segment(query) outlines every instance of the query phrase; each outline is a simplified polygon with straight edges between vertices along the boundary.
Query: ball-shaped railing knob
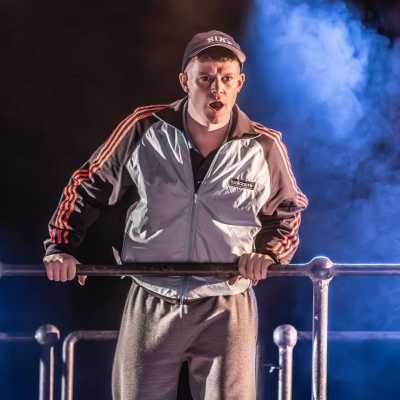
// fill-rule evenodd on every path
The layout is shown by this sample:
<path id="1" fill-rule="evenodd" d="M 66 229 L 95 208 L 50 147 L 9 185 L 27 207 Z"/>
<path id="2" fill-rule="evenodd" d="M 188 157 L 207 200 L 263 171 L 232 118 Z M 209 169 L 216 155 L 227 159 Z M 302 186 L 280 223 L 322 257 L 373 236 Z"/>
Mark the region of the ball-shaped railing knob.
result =
<path id="1" fill-rule="evenodd" d="M 292 325 L 286 324 L 285 325 L 281 325 L 276 328 L 275 329 L 273 333 L 273 339 L 275 344 L 280 348 L 294 347 L 296 345 L 298 336 L 297 331 Z"/>
<path id="2" fill-rule="evenodd" d="M 41 345 L 54 345 L 60 338 L 60 333 L 59 329 L 55 326 L 50 324 L 47 324 L 40 326 L 36 331 L 34 336 L 37 342 Z"/>
<path id="3" fill-rule="evenodd" d="M 313 280 L 323 280 L 332 279 L 334 272 L 334 263 L 328 258 L 323 256 L 319 256 L 312 259 L 307 266 L 309 277 Z"/>

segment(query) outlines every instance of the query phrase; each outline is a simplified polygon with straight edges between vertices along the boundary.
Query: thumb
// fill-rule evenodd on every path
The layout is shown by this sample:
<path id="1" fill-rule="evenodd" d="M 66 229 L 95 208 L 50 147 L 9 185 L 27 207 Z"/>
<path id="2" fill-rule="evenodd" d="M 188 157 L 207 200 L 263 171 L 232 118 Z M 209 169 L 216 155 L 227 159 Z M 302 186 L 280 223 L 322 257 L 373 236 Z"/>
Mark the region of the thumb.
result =
<path id="1" fill-rule="evenodd" d="M 82 286 L 84 286 L 86 281 L 87 277 L 86 275 L 79 275 L 78 278 L 78 283 Z"/>

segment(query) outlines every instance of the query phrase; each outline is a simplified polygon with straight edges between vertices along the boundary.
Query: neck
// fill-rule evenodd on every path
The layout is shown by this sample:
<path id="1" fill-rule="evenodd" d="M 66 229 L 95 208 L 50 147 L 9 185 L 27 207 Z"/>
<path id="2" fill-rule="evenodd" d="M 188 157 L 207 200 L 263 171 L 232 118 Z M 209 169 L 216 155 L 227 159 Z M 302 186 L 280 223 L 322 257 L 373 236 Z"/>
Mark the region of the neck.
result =
<path id="1" fill-rule="evenodd" d="M 190 114 L 188 109 L 187 116 L 187 127 L 189 135 L 193 138 L 194 137 L 202 136 L 206 137 L 215 138 L 222 136 L 224 137 L 227 132 L 229 121 L 222 123 L 205 125 L 200 122 Z"/>
<path id="2" fill-rule="evenodd" d="M 211 151 L 212 151 L 220 147 L 223 143 L 228 132 L 229 124 L 228 120 L 224 125 L 220 124 L 215 124 L 206 126 L 195 120 L 188 110 L 186 118 L 187 124 L 187 133 L 196 147 L 205 158 Z"/>

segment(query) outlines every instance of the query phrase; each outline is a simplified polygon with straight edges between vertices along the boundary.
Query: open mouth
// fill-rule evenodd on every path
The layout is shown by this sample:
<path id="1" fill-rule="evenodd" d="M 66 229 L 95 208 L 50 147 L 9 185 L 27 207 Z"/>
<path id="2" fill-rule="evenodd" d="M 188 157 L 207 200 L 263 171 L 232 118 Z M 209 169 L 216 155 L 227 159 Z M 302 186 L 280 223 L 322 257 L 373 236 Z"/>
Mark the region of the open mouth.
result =
<path id="1" fill-rule="evenodd" d="M 209 104 L 210 108 L 211 108 L 216 111 L 218 111 L 225 105 L 221 102 L 219 101 L 215 101 Z"/>

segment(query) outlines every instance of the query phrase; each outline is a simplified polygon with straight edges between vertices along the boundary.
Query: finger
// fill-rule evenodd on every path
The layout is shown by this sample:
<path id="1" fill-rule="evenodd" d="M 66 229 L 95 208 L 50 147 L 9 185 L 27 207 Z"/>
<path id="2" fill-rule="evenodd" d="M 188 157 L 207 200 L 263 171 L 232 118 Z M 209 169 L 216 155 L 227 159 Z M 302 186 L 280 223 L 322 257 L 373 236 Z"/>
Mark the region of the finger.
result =
<path id="1" fill-rule="evenodd" d="M 53 268 L 52 264 L 46 263 L 45 264 L 46 268 L 47 276 L 49 280 L 53 280 L 54 279 L 54 275 Z"/>
<path id="2" fill-rule="evenodd" d="M 253 279 L 254 273 L 254 254 L 251 253 L 247 255 L 246 260 L 246 278 L 249 279 Z"/>
<path id="3" fill-rule="evenodd" d="M 271 264 L 271 263 L 269 259 L 264 259 L 262 265 L 262 279 L 266 279 L 268 274 L 268 269 Z"/>
<path id="4" fill-rule="evenodd" d="M 256 255 L 254 259 L 254 280 L 261 280 L 263 275 L 263 260 L 261 255 Z"/>
<path id="5" fill-rule="evenodd" d="M 84 286 L 86 282 L 87 276 L 85 275 L 79 275 L 78 278 L 78 283 L 82 286 Z"/>
<path id="6" fill-rule="evenodd" d="M 255 255 L 254 253 L 250 253 L 248 257 L 246 269 L 247 271 L 247 278 L 251 280 L 254 279 L 255 279 L 255 266 L 256 260 Z"/>
<path id="7" fill-rule="evenodd" d="M 268 267 L 270 263 L 269 259 L 262 255 L 260 255 L 260 280 L 263 280 L 267 278 Z"/>
<path id="8" fill-rule="evenodd" d="M 239 259 L 238 267 L 239 271 L 239 274 L 242 276 L 244 276 L 245 270 L 245 263 L 246 263 L 245 259 L 245 255 L 243 253 Z"/>
<path id="9" fill-rule="evenodd" d="M 240 257 L 239 262 L 239 272 L 242 277 L 247 278 L 247 273 L 248 275 L 247 268 L 249 254 L 244 254 Z"/>
<path id="10" fill-rule="evenodd" d="M 68 264 L 66 263 L 60 265 L 60 281 L 63 282 L 67 281 L 68 269 Z"/>
<path id="11" fill-rule="evenodd" d="M 54 263 L 53 266 L 53 277 L 55 281 L 60 281 L 60 271 L 61 265 L 58 263 Z"/>
<path id="12" fill-rule="evenodd" d="M 69 280 L 73 280 L 76 274 L 76 267 L 75 263 L 71 262 L 68 266 L 67 273 L 67 279 Z"/>
<path id="13" fill-rule="evenodd" d="M 252 254 L 248 263 L 248 269 L 247 267 L 248 273 L 248 279 L 255 280 L 256 278 L 257 259 L 254 255 L 255 254 Z"/>

